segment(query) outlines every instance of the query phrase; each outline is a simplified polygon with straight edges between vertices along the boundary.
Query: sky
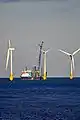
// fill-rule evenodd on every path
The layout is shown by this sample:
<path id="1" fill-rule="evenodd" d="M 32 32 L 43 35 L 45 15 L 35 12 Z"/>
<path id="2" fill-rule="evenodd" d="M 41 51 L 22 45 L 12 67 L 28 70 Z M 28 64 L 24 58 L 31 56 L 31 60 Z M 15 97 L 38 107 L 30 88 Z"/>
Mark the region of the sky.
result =
<path id="1" fill-rule="evenodd" d="M 25 67 L 26 66 L 31 69 L 34 65 L 38 65 L 38 54 L 39 52 L 38 45 L 43 39 L 44 43 L 44 49 L 52 48 L 50 49 L 52 50 L 48 52 L 47 57 L 47 68 L 48 76 L 57 76 L 61 76 L 66 77 L 64 76 L 69 76 L 70 68 L 70 62 L 67 56 L 57 50 L 61 49 L 71 53 L 80 48 L 80 0 L 30 0 L 12 0 L 12 2 L 9 0 L 0 0 L 0 77 L 8 77 L 10 73 L 10 62 L 9 60 L 9 65 L 7 71 L 5 70 L 6 60 L 6 56 L 8 48 L 8 40 L 10 39 L 12 43 L 12 46 L 15 47 L 15 51 L 13 51 L 13 70 L 15 77 L 19 77 L 21 73 L 21 72 Z M 74 56 L 75 60 L 75 76 L 80 76 L 80 52 Z"/>

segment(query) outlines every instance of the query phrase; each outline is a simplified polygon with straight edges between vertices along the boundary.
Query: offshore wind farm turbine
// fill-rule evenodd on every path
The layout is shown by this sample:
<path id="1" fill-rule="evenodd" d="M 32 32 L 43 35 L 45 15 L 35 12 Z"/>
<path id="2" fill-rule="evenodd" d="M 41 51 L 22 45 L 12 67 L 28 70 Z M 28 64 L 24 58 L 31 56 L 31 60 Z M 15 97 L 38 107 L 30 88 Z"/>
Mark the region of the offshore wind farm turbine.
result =
<path id="1" fill-rule="evenodd" d="M 14 49 L 16 48 L 11 47 L 11 41 L 10 39 L 8 43 L 9 45 L 8 49 L 7 54 L 6 66 L 6 70 L 7 70 L 9 59 L 10 56 L 10 75 L 9 79 L 12 81 L 14 77 L 13 75 L 12 66 L 12 51 L 16 50 Z"/>
<path id="2" fill-rule="evenodd" d="M 70 79 L 72 79 L 74 75 L 73 76 L 74 69 L 75 71 L 74 60 L 74 55 L 80 51 L 80 48 L 78 49 L 71 54 L 62 50 L 58 50 L 61 52 L 67 55 L 68 57 L 69 55 L 71 65 L 70 68 Z"/>
<path id="3" fill-rule="evenodd" d="M 43 76 L 42 76 L 44 81 L 45 80 L 47 79 L 47 73 L 46 66 L 47 66 L 46 63 L 47 65 L 46 59 L 46 55 L 50 50 L 51 49 L 45 50 L 42 49 L 43 57 Z"/>

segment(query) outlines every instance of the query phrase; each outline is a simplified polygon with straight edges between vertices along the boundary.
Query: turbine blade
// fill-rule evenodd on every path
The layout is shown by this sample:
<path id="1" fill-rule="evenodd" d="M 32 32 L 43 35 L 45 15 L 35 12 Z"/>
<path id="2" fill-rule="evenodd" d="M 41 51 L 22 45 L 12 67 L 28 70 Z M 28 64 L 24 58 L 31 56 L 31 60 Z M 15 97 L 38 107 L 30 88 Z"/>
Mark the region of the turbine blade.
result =
<path id="1" fill-rule="evenodd" d="M 15 48 L 9 48 L 9 50 L 15 50 Z"/>
<path id="2" fill-rule="evenodd" d="M 73 53 L 72 55 L 74 55 L 78 52 L 80 51 L 80 48 L 78 49 L 74 52 Z"/>
<path id="3" fill-rule="evenodd" d="M 7 69 L 9 58 L 9 48 L 7 54 L 6 66 L 6 71 Z"/>
<path id="4" fill-rule="evenodd" d="M 41 51 L 44 52 L 46 51 L 42 49 Z"/>
<path id="5" fill-rule="evenodd" d="M 11 46 L 11 40 L 9 40 L 9 49 Z"/>
<path id="6" fill-rule="evenodd" d="M 72 55 L 72 63 L 73 69 L 75 69 L 74 62 L 74 57 Z"/>
<path id="7" fill-rule="evenodd" d="M 51 49 L 50 48 L 44 52 L 46 52 L 46 53 L 50 51 Z"/>
<path id="8" fill-rule="evenodd" d="M 58 50 L 61 52 L 69 56 L 70 54 L 71 56 L 71 54 L 62 50 Z"/>

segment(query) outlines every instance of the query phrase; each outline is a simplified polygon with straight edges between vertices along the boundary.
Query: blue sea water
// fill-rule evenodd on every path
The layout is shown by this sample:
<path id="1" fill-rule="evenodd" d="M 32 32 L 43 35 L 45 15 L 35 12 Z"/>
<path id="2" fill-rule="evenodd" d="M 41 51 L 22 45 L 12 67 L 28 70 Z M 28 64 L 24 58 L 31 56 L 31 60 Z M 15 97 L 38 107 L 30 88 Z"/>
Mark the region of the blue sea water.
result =
<path id="1" fill-rule="evenodd" d="M 68 78 L 49 78 L 45 81 L 41 80 L 21 80 L 20 78 L 16 78 L 12 81 L 8 81 L 10 80 L 7 78 L 0 78 L 0 120 L 80 120 L 80 78 L 75 78 L 72 80 L 71 80 Z"/>

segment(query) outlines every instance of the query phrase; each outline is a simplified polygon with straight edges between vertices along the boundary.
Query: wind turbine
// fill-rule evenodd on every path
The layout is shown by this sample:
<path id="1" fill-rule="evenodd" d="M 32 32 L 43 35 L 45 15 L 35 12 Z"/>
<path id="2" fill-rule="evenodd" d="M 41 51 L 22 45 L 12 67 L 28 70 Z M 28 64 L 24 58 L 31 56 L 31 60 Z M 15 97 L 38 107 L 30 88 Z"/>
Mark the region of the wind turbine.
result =
<path id="1" fill-rule="evenodd" d="M 61 52 L 67 55 L 68 56 L 69 56 L 71 62 L 70 71 L 70 79 L 72 79 L 74 75 L 73 76 L 74 69 L 75 71 L 74 60 L 74 55 L 80 51 L 80 48 L 78 49 L 71 54 L 62 50 L 58 50 Z"/>
<path id="2" fill-rule="evenodd" d="M 43 70 L 43 76 L 42 76 L 45 81 L 47 79 L 47 75 L 46 64 L 47 64 L 46 59 L 46 54 L 51 50 L 49 49 L 47 50 L 42 50 L 43 54 L 43 67 L 44 65 Z"/>
<path id="3" fill-rule="evenodd" d="M 10 75 L 9 79 L 12 81 L 14 77 L 13 77 L 12 64 L 12 51 L 16 50 L 14 49 L 16 48 L 11 47 L 11 41 L 10 39 L 8 45 L 9 43 L 9 45 L 7 53 L 6 68 L 6 70 L 7 70 L 9 59 L 10 56 Z"/>

